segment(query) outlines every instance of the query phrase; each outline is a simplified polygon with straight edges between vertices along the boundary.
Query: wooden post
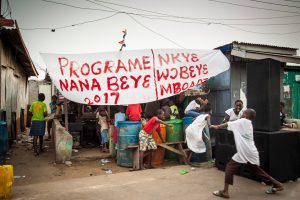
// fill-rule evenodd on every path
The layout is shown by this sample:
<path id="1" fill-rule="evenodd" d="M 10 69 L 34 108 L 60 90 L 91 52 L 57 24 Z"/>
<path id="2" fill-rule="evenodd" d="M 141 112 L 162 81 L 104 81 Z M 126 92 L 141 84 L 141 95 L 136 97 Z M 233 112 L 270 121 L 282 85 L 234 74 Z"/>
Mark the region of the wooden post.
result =
<path id="1" fill-rule="evenodd" d="M 64 98 L 64 107 L 65 121 L 65 127 L 68 132 L 68 109 L 67 100 L 68 99 Z"/>
<path id="2" fill-rule="evenodd" d="M 108 113 L 108 118 L 110 119 L 111 110 L 109 105 L 107 111 Z"/>
<path id="3" fill-rule="evenodd" d="M 9 27 L 13 27 L 14 25 L 14 21 L 9 19 L 1 18 L 0 19 L 0 27 L 5 26 Z"/>

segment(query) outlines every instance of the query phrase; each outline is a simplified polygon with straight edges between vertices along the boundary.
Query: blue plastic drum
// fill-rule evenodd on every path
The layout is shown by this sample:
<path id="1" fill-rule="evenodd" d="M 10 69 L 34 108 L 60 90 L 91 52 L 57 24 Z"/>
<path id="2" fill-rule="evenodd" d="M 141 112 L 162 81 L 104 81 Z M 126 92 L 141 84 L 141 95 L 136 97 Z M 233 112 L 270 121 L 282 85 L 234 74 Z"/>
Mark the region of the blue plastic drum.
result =
<path id="1" fill-rule="evenodd" d="M 0 162 L 3 161 L 1 162 L 5 161 L 6 154 L 8 150 L 8 136 L 6 122 L 2 121 L 0 121 Z"/>
<path id="2" fill-rule="evenodd" d="M 184 117 L 183 119 L 182 117 L 183 125 L 184 139 L 185 141 L 185 135 L 186 135 L 185 131 L 187 127 L 191 124 L 192 124 L 193 120 L 193 117 Z"/>
<path id="3" fill-rule="evenodd" d="M 120 121 L 122 122 L 118 122 L 118 126 L 117 147 L 118 151 L 117 152 L 117 164 L 120 166 L 128 167 L 132 167 L 133 165 L 133 154 L 132 150 L 127 150 L 126 148 L 131 145 L 138 145 L 139 143 L 139 138 L 138 136 L 142 126 L 140 121 Z"/>

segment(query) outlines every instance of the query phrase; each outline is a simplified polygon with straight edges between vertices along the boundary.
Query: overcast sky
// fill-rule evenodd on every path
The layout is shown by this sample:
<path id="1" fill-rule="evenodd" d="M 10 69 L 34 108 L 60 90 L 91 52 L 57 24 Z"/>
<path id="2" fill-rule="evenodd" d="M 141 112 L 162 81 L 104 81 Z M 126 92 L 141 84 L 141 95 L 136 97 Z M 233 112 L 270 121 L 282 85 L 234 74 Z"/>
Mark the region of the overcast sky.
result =
<path id="1" fill-rule="evenodd" d="M 122 40 L 122 30 L 127 29 L 128 33 L 126 40 L 127 47 L 123 50 L 161 48 L 211 49 L 235 41 L 283 46 L 287 47 L 300 48 L 300 1 L 276 0 L 263 0 L 259 1 L 247 0 L 180 0 L 106 0 L 102 1 L 94 0 L 50 0 L 46 2 L 42 0 L 9 0 L 12 12 L 12 18 L 17 20 L 27 47 L 34 62 L 40 66 L 46 67 L 38 52 L 57 53 L 84 53 L 95 52 L 118 51 L 121 46 L 117 43 Z M 62 29 L 56 29 L 54 33 L 50 29 L 79 23 L 102 18 L 102 20 Z M 2 14 L 6 9 L 6 0 L 2 0 Z M 71 5 L 78 8 L 48 2 L 50 1 Z M 25 30 L 33 28 L 49 28 L 45 29 Z M 106 3 L 108 2 L 123 5 L 119 6 Z M 257 8 L 244 7 L 233 4 L 255 7 Z M 145 10 L 138 10 L 127 7 L 132 7 Z M 132 14 L 121 13 L 116 11 L 127 12 Z M 276 34 L 258 34 L 260 33 L 274 33 Z M 292 33 L 280 35 L 276 33 Z M 164 18 L 172 21 L 160 20 Z M 177 21 L 183 21 L 189 23 L 181 23 Z"/>

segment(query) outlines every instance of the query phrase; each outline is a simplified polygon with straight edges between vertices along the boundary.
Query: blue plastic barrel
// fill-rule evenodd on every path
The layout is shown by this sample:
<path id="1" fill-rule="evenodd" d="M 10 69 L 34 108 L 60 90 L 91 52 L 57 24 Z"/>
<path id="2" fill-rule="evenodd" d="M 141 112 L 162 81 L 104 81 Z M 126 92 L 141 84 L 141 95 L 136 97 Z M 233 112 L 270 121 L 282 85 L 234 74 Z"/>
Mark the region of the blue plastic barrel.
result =
<path id="1" fill-rule="evenodd" d="M 137 121 L 119 121 L 118 124 L 117 149 L 118 147 L 117 158 L 117 164 L 120 166 L 128 167 L 132 167 L 133 165 L 133 154 L 132 150 L 126 150 L 127 146 L 133 145 L 137 145 L 139 144 L 139 140 L 138 136 L 141 129 L 141 122 Z"/>
<path id="2" fill-rule="evenodd" d="M 185 131 L 187 127 L 191 124 L 192 124 L 193 120 L 193 117 L 184 117 L 183 119 L 182 117 L 183 125 L 184 139 L 185 141 L 185 135 L 186 135 Z"/>
<path id="3" fill-rule="evenodd" d="M 8 136 L 6 122 L 2 121 L 0 121 L 0 161 L 4 161 L 6 156 L 6 154 L 8 150 Z"/>

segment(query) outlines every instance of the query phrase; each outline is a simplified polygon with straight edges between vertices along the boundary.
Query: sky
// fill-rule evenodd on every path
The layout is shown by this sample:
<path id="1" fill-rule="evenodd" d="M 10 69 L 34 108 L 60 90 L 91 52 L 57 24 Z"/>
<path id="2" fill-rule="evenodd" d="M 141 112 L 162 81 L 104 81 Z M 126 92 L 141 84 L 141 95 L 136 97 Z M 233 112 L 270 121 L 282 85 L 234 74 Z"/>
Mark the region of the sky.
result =
<path id="1" fill-rule="evenodd" d="M 8 1 L 10 6 L 12 19 L 16 19 L 29 52 L 40 74 L 39 79 L 44 77 L 43 69 L 47 68 L 39 53 L 83 53 L 117 51 L 121 48 L 118 42 L 122 40 L 123 30 L 127 28 L 126 47 L 122 50 L 152 49 L 165 48 L 210 49 L 230 43 L 234 41 L 272 45 L 296 48 L 300 48 L 300 0 L 199 0 L 101 0 L 2 0 L 2 14 L 6 11 Z M 6 13 L 6 18 L 10 18 L 9 12 Z M 57 27 L 71 26 L 64 28 Z M 54 33 L 51 29 L 55 29 Z"/>

